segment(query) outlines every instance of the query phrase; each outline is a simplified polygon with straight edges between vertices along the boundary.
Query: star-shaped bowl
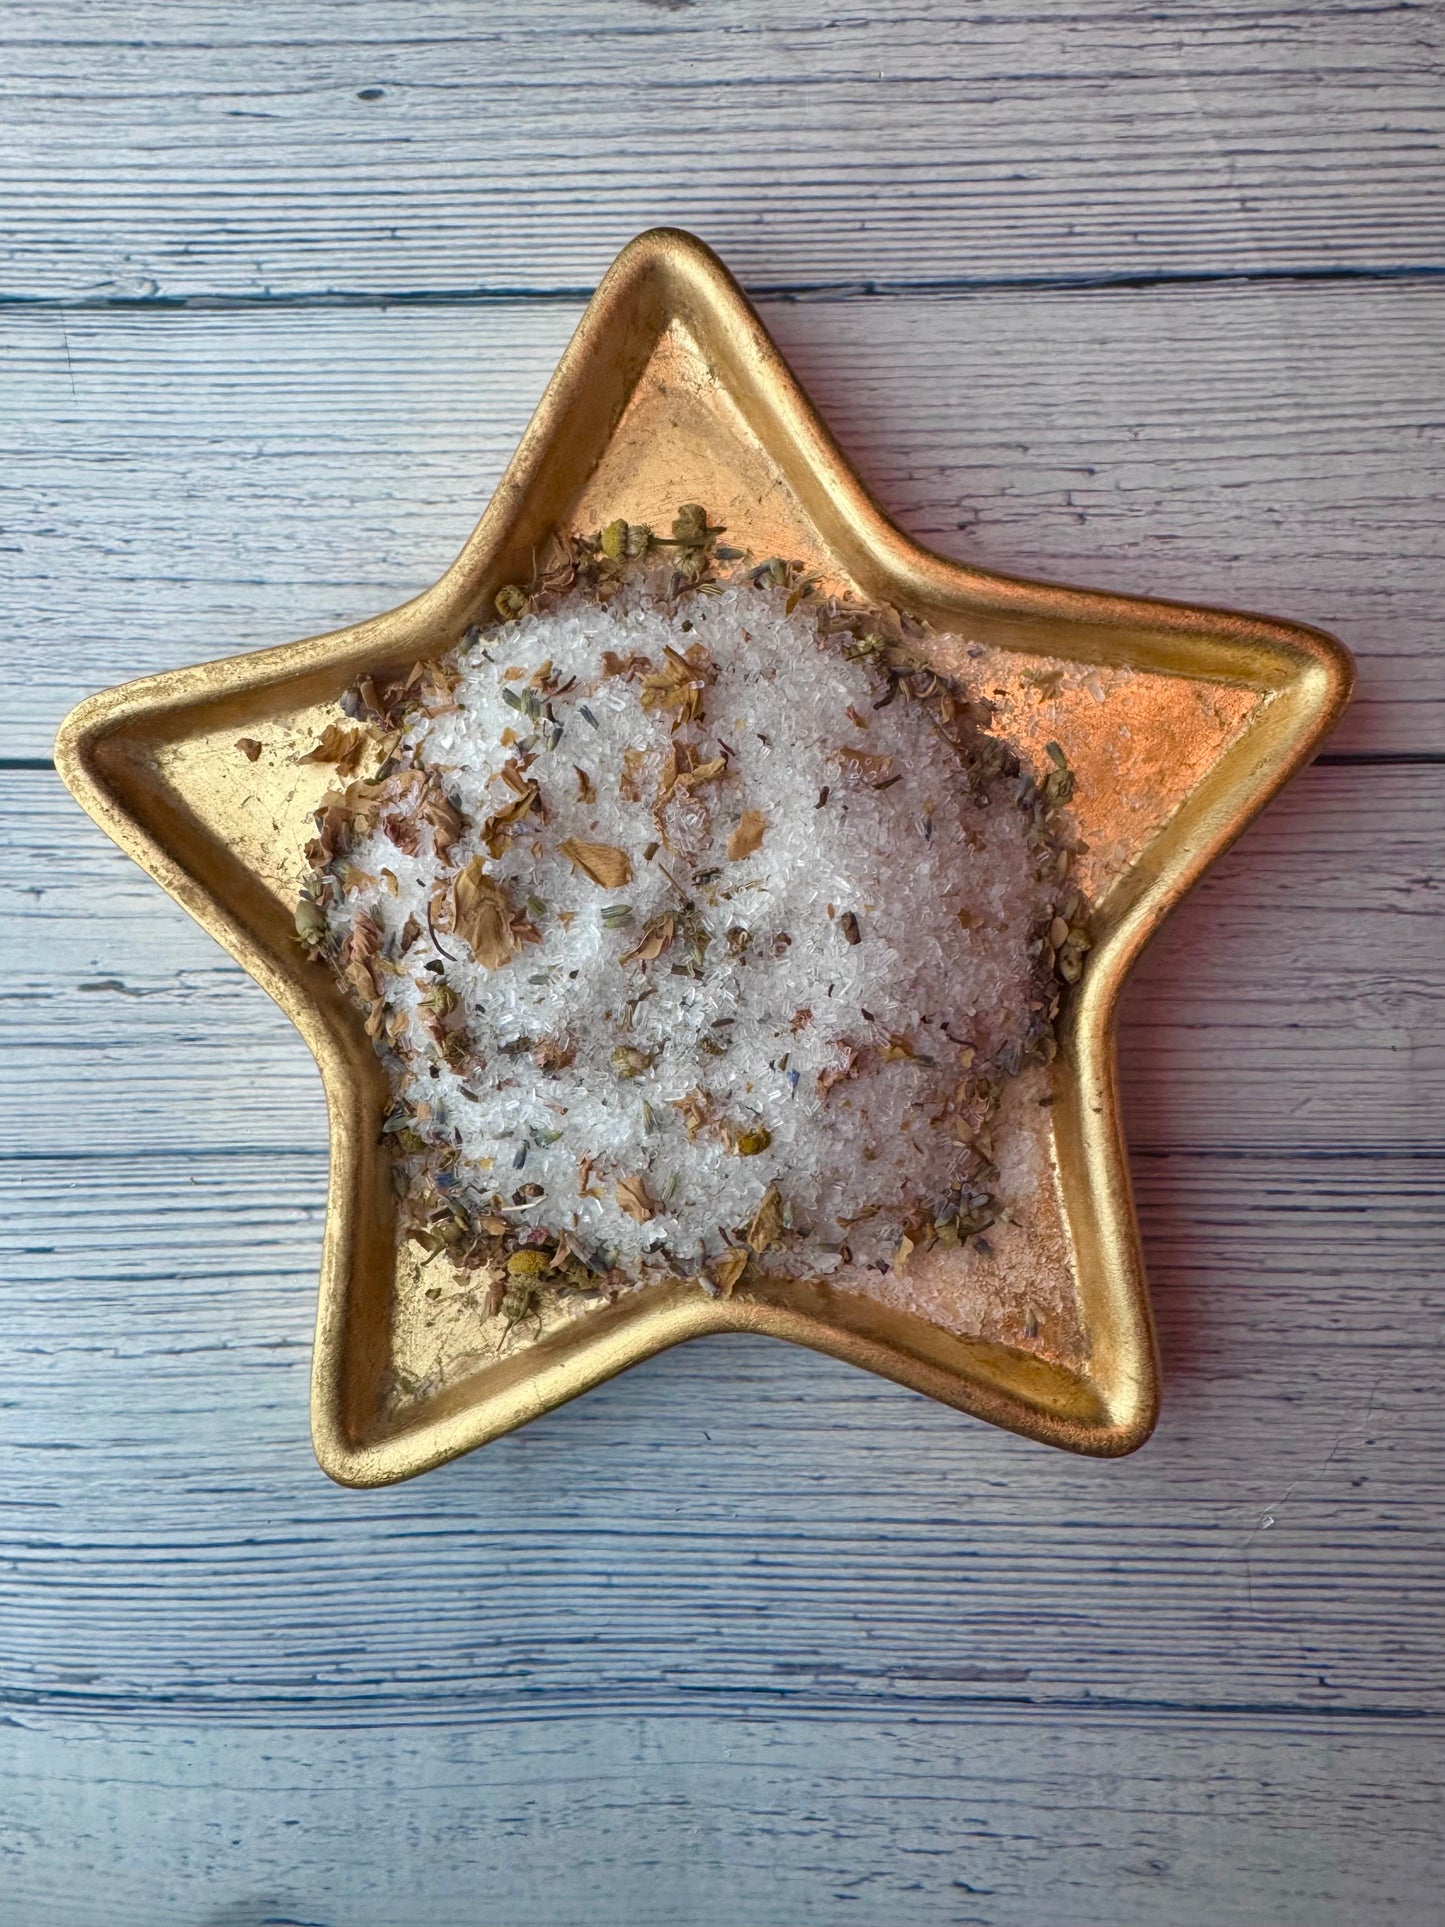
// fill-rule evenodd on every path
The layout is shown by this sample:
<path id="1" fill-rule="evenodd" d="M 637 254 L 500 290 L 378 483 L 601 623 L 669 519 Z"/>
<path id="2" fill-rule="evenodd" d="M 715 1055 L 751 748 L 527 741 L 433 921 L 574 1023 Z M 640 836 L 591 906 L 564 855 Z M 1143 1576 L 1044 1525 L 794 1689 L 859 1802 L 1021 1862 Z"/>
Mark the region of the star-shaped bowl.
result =
<path id="1" fill-rule="evenodd" d="M 1142 1444 L 1156 1419 L 1159 1380 L 1115 1086 L 1114 1019 L 1125 974 L 1167 912 L 1313 750 L 1349 697 L 1351 660 L 1327 634 L 1263 617 L 1028 582 L 943 561 L 903 537 L 866 493 L 726 269 L 693 237 L 667 230 L 643 234 L 620 254 L 588 308 L 491 503 L 459 556 L 435 585 L 402 607 L 327 636 L 144 679 L 88 699 L 61 726 L 56 762 L 81 805 L 254 975 L 295 1022 L 320 1064 L 329 1105 L 332 1163 L 312 1381 L 313 1438 L 323 1469 L 345 1484 L 376 1485 L 412 1475 L 499 1435 L 662 1348 L 713 1331 L 748 1331 L 796 1341 L 867 1367 L 1014 1431 L 1080 1452 L 1115 1456 Z M 911 1264 L 907 1281 L 792 1282 L 716 1299 L 687 1284 L 652 1286 L 498 1341 L 459 1280 L 398 1243 L 384 1121 L 388 1083 L 352 1005 L 296 944 L 293 916 L 305 845 L 328 771 L 299 761 L 359 672 L 388 672 L 447 651 L 509 581 L 524 580 L 552 528 L 666 521 L 682 500 L 703 502 L 739 548 L 796 558 L 830 590 L 904 609 L 928 622 L 937 665 L 985 689 L 1026 768 L 1043 768 L 1045 742 L 1060 744 L 1077 778 L 1073 809 L 1087 847 L 1079 879 L 1094 902 L 1095 949 L 1063 1016 L 1056 1063 L 1014 1081 L 1001 1122 L 1016 1175 L 1012 1222 L 990 1235 L 994 1250 L 935 1250 Z M 262 745 L 254 763 L 235 749 L 242 735 Z"/>

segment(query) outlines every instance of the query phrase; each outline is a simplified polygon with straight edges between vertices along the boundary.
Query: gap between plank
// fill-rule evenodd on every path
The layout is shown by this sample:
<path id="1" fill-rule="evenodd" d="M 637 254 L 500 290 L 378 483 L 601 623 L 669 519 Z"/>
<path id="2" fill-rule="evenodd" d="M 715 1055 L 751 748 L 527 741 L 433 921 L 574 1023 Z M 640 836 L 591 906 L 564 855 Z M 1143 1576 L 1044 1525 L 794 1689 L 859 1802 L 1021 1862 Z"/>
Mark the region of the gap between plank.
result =
<path id="1" fill-rule="evenodd" d="M 1097 1718 L 1101 1724 L 1172 1714 L 1205 1721 L 1268 1720 L 1310 1726 L 1328 1720 L 1445 1730 L 1445 1714 L 1437 1707 L 1380 1706 L 1357 1702 L 1321 1704 L 1299 1701 L 1180 1701 L 1105 1696 L 1067 1697 L 932 1692 L 928 1697 L 872 1693 L 867 1702 L 754 1683 L 743 1686 L 693 1685 L 660 1701 L 651 1694 L 627 1696 L 625 1687 L 597 1711 L 561 1691 L 549 1689 L 545 1707 L 529 1694 L 481 1705 L 474 1699 L 426 1708 L 418 1718 L 412 1711 L 400 1723 L 407 1728 L 534 1724 L 608 1715 L 654 1719 L 708 1717 L 826 1721 L 841 1716 L 945 1724 L 960 1717 L 1002 1720 L 1047 1717 Z M 195 1721 L 265 1727 L 280 1719 L 309 1728 L 396 1727 L 398 1692 L 384 1687 L 380 1694 L 320 1696 L 313 1700 L 287 1695 L 188 1698 L 176 1693 L 117 1695 L 10 1687 L 0 1697 L 0 1718 L 8 1706 L 26 1715 L 126 1722 L 133 1719 Z"/>
<path id="2" fill-rule="evenodd" d="M 1312 766 L 1339 767 L 1402 766 L 1437 766 L 1445 764 L 1445 751 L 1422 750 L 1418 751 L 1383 751 L 1323 752 L 1312 759 Z"/>
<path id="3" fill-rule="evenodd" d="M 1240 285 L 1432 282 L 1445 279 L 1445 263 L 1398 266 L 1330 265 L 1251 270 L 1161 270 L 1153 272 L 1088 272 L 1061 275 L 971 276 L 752 284 L 746 291 L 756 304 L 934 298 L 1008 292 L 1147 291 L 1157 289 Z M 394 306 L 484 306 L 577 304 L 591 299 L 595 286 L 580 285 L 534 288 L 518 286 L 374 291 L 341 289 L 247 294 L 92 294 L 73 296 L 0 294 L 0 309 L 83 311 L 93 310 L 218 312 L 270 308 L 384 308 Z"/>

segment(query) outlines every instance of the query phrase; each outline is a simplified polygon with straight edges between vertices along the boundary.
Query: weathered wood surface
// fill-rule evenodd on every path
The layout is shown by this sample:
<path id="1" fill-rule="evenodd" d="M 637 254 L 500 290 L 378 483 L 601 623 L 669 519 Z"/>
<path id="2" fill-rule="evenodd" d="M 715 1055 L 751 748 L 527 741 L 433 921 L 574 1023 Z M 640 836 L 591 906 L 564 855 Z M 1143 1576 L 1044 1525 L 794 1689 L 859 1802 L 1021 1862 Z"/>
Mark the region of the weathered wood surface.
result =
<path id="1" fill-rule="evenodd" d="M 1439 263 L 1442 14 L 1434 4 L 1338 5 L 1326 0 L 1236 0 L 1226 9 L 1136 0 L 1044 0 L 988 7 L 882 0 L 851 13 L 758 0 L 488 0 L 390 0 L 166 5 L 125 0 L 36 0 L 5 12 L 0 49 L 7 80 L 0 182 L 7 234 L 0 269 L 8 294 L 61 299 L 587 288 L 637 229 L 669 221 L 700 231 L 749 283 L 785 286 L 1401 268 Z"/>
<path id="2" fill-rule="evenodd" d="M 0 1778 L 0 1842 L 8 1879 L 0 1919 L 99 1927 L 522 1927 L 792 1927 L 797 1920 L 885 1922 L 894 1927 L 1039 1927 L 1040 1920 L 1131 1927 L 1305 1927 L 1376 1920 L 1429 1924 L 1417 1897 L 1437 1891 L 1444 1870 L 1433 1795 L 1439 1740 L 1433 1732 L 1339 1719 L 1262 1724 L 1256 1716 L 1050 1715 L 1045 1726 L 984 1714 L 783 1719 L 775 1713 L 644 1718 L 621 1713 L 489 1724 L 252 1735 L 212 1722 L 89 1724 L 66 1733 L 23 1727 L 0 1736 L 0 1757 L 23 1760 L 25 1785 Z"/>
<path id="3" fill-rule="evenodd" d="M 1360 693 L 1333 748 L 1394 751 L 1445 747 L 1445 656 L 1438 647 L 1440 580 L 1445 571 L 1438 372 L 1443 291 L 1386 281 L 1341 287 L 1281 286 L 766 306 L 764 318 L 885 505 L 920 541 L 984 566 L 1293 615 L 1339 633 L 1361 660 Z M 581 310 L 566 306 L 168 314 L 0 314 L 5 388 L 0 404 L 7 622 L 16 642 L 0 733 L 0 756 L 45 756 L 62 713 L 90 689 L 157 669 L 322 631 L 399 602 L 436 578 L 479 515 Z"/>
<path id="4" fill-rule="evenodd" d="M 1430 1151 L 1445 1156 L 1445 886 L 1438 878 L 1445 766 L 1316 768 L 1306 772 L 1183 904 L 1147 956 L 1126 995 L 1122 1042 L 1128 1123 L 1137 1149 Z M 316 1067 L 288 1020 L 200 928 L 77 812 L 52 772 L 7 771 L 0 844 L 0 1069 L 9 1101 L 0 1117 L 0 1152 L 104 1154 L 123 1149 L 324 1150 L 324 1109 Z"/>
<path id="5" fill-rule="evenodd" d="M 8 679 L 0 726 L 0 1192 L 0 1927 L 431 1927 L 836 1922 L 1335 1927 L 1438 1913 L 1445 1630 L 1441 851 L 1445 686 L 1440 634 L 1440 8 L 1413 4 L 950 8 L 885 0 L 853 15 L 697 0 L 224 6 L 43 0 L 0 19 L 0 546 Z M 417 1485 L 361 1496 L 329 1487 L 311 1462 L 304 1408 L 326 1169 L 319 1079 L 280 1013 L 35 770 L 67 705 L 107 681 L 349 622 L 423 586 L 468 533 L 598 273 L 631 232 L 668 219 L 719 246 L 885 505 L 921 540 L 984 565 L 1296 614 L 1340 633 L 1361 658 L 1361 697 L 1331 751 L 1357 764 L 1310 770 L 1175 916 L 1128 995 L 1121 1050 L 1137 1190 L 1165 1360 L 1165 1416 L 1144 1453 L 1107 1467 L 1047 1454 L 821 1358 L 735 1339 L 680 1350 Z"/>
<path id="6" fill-rule="evenodd" d="M 324 1192 L 322 1158 L 255 1154 L 8 1162 L 6 1211 L 27 1211 L 6 1270 L 8 1490 L 0 1530 L 6 1580 L 0 1612 L 7 1703 L 22 1717 L 338 1725 L 701 1712 L 711 1707 L 782 1718 L 963 1715 L 974 1706 L 1034 1717 L 1105 1707 L 1412 1722 L 1445 1715 L 1445 1656 L 1439 1639 L 1444 1366 L 1438 1295 L 1420 1255 L 1445 1229 L 1436 1169 L 1411 1158 L 1140 1159 L 1136 1170 L 1170 1393 L 1161 1429 L 1141 1456 L 1103 1468 L 995 1432 L 836 1362 L 738 1337 L 676 1351 L 418 1484 L 365 1495 L 338 1491 L 316 1475 L 305 1427 L 306 1381 Z"/>

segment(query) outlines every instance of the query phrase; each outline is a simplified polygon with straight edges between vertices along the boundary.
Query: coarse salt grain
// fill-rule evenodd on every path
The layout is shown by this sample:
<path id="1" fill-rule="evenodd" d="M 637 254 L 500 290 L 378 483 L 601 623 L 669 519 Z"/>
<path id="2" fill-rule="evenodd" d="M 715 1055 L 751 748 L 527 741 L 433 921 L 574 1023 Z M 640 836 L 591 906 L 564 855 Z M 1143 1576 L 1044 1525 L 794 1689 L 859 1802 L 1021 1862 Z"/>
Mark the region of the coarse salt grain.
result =
<path id="1" fill-rule="evenodd" d="M 889 1263 L 909 1209 L 946 1210 L 971 1162 L 946 1108 L 972 1055 L 993 1063 L 1029 1031 L 1030 935 L 1049 910 L 1021 811 L 995 785 L 981 807 L 948 746 L 910 700 L 875 709 L 878 682 L 865 665 L 818 641 L 812 617 L 761 588 L 735 581 L 674 608 L 637 589 L 603 606 L 576 592 L 546 613 L 528 614 L 456 653 L 455 708 L 412 722 L 401 753 L 439 778 L 467 825 L 442 861 L 426 824 L 410 856 L 379 828 L 349 851 L 348 887 L 327 912 L 338 940 L 369 915 L 393 957 L 412 918 L 424 933 L 381 984 L 387 1012 L 405 1012 L 402 1058 L 389 1058 L 395 1092 L 429 1141 L 459 1148 L 456 1176 L 476 1211 L 505 1207 L 512 1223 L 570 1232 L 613 1265 L 668 1258 L 686 1271 L 745 1231 L 771 1184 L 811 1240 L 792 1268 L 826 1272 L 846 1244 L 857 1263 Z M 459 934 L 426 935 L 433 893 L 485 849 L 479 828 L 511 795 L 500 774 L 523 740 L 546 817 L 526 816 L 489 867 L 541 932 L 499 969 L 482 967 Z M 651 808 L 676 716 L 641 705 L 637 678 L 600 675 L 603 650 L 658 663 L 701 642 L 716 669 L 696 731 L 696 762 L 723 759 L 723 771 L 668 806 L 665 844 Z M 438 1055 L 418 1008 L 441 978 L 455 994 L 469 1049 L 458 1063 Z M 655 919 L 683 917 L 687 902 L 705 946 L 695 975 L 683 933 L 655 960 L 625 962 Z M 631 881 L 603 889 L 561 845 L 607 845 L 626 854 Z M 562 690 L 548 699 L 560 733 L 518 708 L 518 695 L 547 663 Z M 688 1102 L 701 1091 L 709 1124 L 688 1135 Z M 521 1208 L 504 1203 L 522 1182 L 542 1189 Z M 656 1215 L 624 1207 L 633 1180 Z"/>

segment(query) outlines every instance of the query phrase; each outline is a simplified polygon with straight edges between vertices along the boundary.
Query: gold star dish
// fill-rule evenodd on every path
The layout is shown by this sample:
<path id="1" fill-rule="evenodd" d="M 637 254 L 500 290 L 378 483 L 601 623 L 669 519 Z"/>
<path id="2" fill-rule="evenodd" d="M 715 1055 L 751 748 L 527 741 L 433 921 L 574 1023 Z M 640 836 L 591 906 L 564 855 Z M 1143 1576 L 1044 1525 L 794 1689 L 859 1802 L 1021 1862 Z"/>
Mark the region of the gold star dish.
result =
<path id="1" fill-rule="evenodd" d="M 329 1106 L 332 1160 L 312 1381 L 312 1430 L 321 1466 L 342 1483 L 373 1486 L 415 1474 L 499 1435 L 665 1347 L 708 1332 L 743 1331 L 790 1339 L 869 1368 L 1023 1435 L 1088 1454 L 1118 1455 L 1141 1445 L 1156 1419 L 1159 1381 L 1116 1091 L 1114 1017 L 1127 971 L 1168 911 L 1316 747 L 1347 701 L 1352 667 L 1340 644 L 1313 629 L 1260 617 L 1028 582 L 944 561 L 904 538 L 871 501 L 725 268 L 691 236 L 656 230 L 625 248 L 591 302 L 490 505 L 452 567 L 411 603 L 328 636 L 144 679 L 88 699 L 63 723 L 56 749 L 61 775 L 86 811 L 244 965 L 294 1021 L 319 1062 Z M 392 1098 L 357 1008 L 297 942 L 294 914 L 315 812 L 333 774 L 305 756 L 359 675 L 381 680 L 448 652 L 472 623 L 491 621 L 498 589 L 528 578 L 553 529 L 665 522 L 681 501 L 703 503 L 740 550 L 796 560 L 825 593 L 906 611 L 927 627 L 919 651 L 940 672 L 988 692 L 996 731 L 1032 770 L 1052 744 L 1074 774 L 1080 884 L 1092 904 L 1094 949 L 1060 1016 L 1057 1058 L 1012 1080 L 999 1123 L 1022 1181 L 984 1248 L 941 1245 L 861 1288 L 813 1279 L 777 1279 L 712 1298 L 690 1282 L 650 1283 L 584 1309 L 551 1306 L 500 1342 L 460 1272 L 400 1241 L 384 1124 Z"/>

